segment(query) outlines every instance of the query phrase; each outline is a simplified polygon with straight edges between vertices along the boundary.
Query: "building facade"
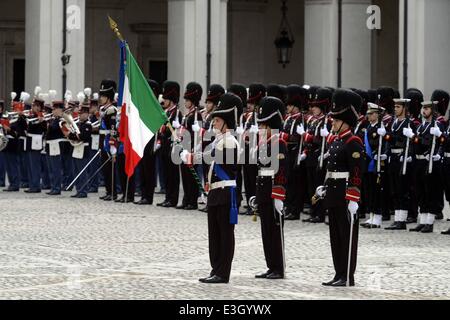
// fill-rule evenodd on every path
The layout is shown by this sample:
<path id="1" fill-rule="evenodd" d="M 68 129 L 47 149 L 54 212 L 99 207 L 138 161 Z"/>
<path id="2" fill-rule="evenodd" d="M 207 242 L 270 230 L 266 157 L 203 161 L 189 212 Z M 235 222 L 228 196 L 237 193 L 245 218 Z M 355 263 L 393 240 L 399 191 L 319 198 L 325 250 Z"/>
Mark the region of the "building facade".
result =
<path id="1" fill-rule="evenodd" d="M 450 43 L 447 38 L 450 31 L 450 0 L 286 0 L 288 8 L 287 17 L 295 39 L 290 62 L 285 69 L 279 63 L 274 43 L 281 20 L 281 0 L 6 0 L 0 2 L 0 98 L 7 98 L 10 91 L 32 91 L 37 84 L 45 90 L 56 89 L 62 97 L 64 87 L 75 93 L 87 86 L 97 90 L 101 80 L 105 78 L 118 79 L 119 53 L 117 39 L 109 27 L 107 16 L 113 17 L 118 23 L 145 75 L 160 81 L 168 79 L 179 81 L 183 86 L 193 79 L 205 87 L 207 83 L 219 83 L 226 86 L 233 82 L 248 84 L 252 82 L 289 84 L 294 83 L 337 87 L 340 79 L 341 86 L 367 89 L 386 84 L 403 90 L 404 85 L 421 89 L 428 98 L 436 87 L 450 91 Z M 369 29 L 368 22 L 373 16 L 381 26 L 377 29 Z M 210 41 L 208 42 L 208 8 L 210 8 Z M 61 58 L 71 56 L 64 68 Z M 376 6 L 380 9 L 379 16 L 370 9 Z M 64 18 L 67 22 L 64 31 Z"/>

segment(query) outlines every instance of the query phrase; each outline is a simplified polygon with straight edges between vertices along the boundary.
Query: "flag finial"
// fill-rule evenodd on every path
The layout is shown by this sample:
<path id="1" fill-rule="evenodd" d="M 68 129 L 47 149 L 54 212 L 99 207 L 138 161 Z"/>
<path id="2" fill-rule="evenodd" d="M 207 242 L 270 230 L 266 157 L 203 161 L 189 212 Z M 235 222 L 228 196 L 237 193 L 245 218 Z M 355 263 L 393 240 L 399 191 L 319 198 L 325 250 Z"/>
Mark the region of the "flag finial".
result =
<path id="1" fill-rule="evenodd" d="M 119 39 L 120 41 L 124 41 L 124 39 L 121 34 L 118 28 L 118 24 L 108 15 L 108 17 L 110 25 L 111 30 L 114 32 Z"/>

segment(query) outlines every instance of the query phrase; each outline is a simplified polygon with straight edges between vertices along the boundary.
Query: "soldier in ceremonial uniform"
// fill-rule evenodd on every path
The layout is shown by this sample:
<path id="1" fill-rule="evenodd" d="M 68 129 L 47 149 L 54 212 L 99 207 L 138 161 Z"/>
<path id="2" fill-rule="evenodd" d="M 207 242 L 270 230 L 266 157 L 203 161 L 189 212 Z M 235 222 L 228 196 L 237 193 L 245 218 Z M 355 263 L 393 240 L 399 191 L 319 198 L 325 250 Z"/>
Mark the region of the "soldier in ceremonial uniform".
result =
<path id="1" fill-rule="evenodd" d="M 411 120 L 414 124 L 416 128 L 421 125 L 420 114 L 421 104 L 424 100 L 423 93 L 419 90 L 414 88 L 410 88 L 406 91 L 405 98 L 411 100 L 408 105 L 408 110 L 409 116 Z M 408 208 L 408 217 L 406 221 L 407 224 L 413 223 L 417 223 L 418 211 L 418 197 L 416 187 L 417 179 L 416 175 L 412 174 L 411 179 L 411 183 L 409 187 L 410 200 Z M 416 170 L 416 164 L 415 157 L 413 157 L 413 160 L 410 164 L 413 174 Z"/>
<path id="2" fill-rule="evenodd" d="M 307 90 L 298 85 L 292 84 L 287 87 L 287 116 L 284 123 L 281 135 L 286 142 L 288 155 L 287 160 L 288 170 L 285 205 L 285 220 L 300 220 L 300 214 L 303 210 L 304 198 L 306 191 L 305 179 L 306 175 L 305 166 L 296 166 L 299 150 L 301 137 L 297 132 L 297 127 L 305 122 L 302 111 L 307 110 Z"/>
<path id="3" fill-rule="evenodd" d="M 445 139 L 443 136 L 444 129 L 443 124 L 436 120 L 437 102 L 426 101 L 422 103 L 421 113 L 423 120 L 422 124 L 418 127 L 413 137 L 415 158 L 416 162 L 415 174 L 417 178 L 415 187 L 417 191 L 419 209 L 419 224 L 408 231 L 428 233 L 433 232 L 433 227 L 436 216 L 440 213 L 440 198 L 442 194 L 441 166 L 443 153 L 442 145 Z"/>
<path id="4" fill-rule="evenodd" d="M 228 93 L 221 96 L 220 100 L 216 109 L 211 115 L 216 136 L 210 147 L 204 152 L 210 154 L 205 160 L 209 163 L 208 159 L 213 160 L 210 164 L 208 174 L 207 190 L 209 190 L 207 201 L 209 245 L 209 253 L 212 270 L 209 276 L 198 280 L 201 282 L 206 283 L 228 283 L 229 280 L 235 244 L 234 233 L 234 228 L 238 221 L 238 211 L 236 190 L 237 184 L 236 179 L 238 167 L 238 157 L 239 143 L 230 131 L 236 129 L 237 113 L 237 109 L 242 107 L 242 102 L 239 97 L 231 93 Z"/>
<path id="5" fill-rule="evenodd" d="M 172 161 L 172 154 L 174 141 L 171 130 L 164 124 L 159 131 L 158 135 L 161 142 L 161 146 L 160 150 L 161 154 L 161 162 L 164 167 L 165 177 L 165 184 L 166 188 L 165 199 L 162 203 L 158 203 L 157 206 L 166 207 L 176 207 L 178 202 L 179 196 L 180 175 L 179 166 Z M 163 106 L 170 123 L 174 130 L 179 130 L 181 126 L 182 116 L 178 106 L 180 94 L 180 86 L 177 82 L 167 81 L 163 85 L 162 95 L 163 101 Z"/>
<path id="6" fill-rule="evenodd" d="M 329 88 L 318 88 L 309 104 L 312 113 L 307 124 L 306 131 L 303 136 L 304 140 L 304 149 L 301 156 L 301 160 L 305 161 L 307 177 L 307 191 L 308 199 L 311 199 L 315 193 L 316 188 L 323 183 L 325 175 L 325 161 L 328 154 L 326 152 L 326 140 L 329 134 L 329 129 L 331 128 L 331 124 L 324 113 L 331 108 L 332 92 Z M 311 218 L 303 220 L 305 222 L 320 223 L 325 221 L 325 213 L 322 206 L 322 202 L 318 202 L 311 207 Z M 322 167 L 320 167 L 320 158 L 323 157 Z"/>
<path id="7" fill-rule="evenodd" d="M 364 145 L 367 156 L 364 171 L 365 172 L 364 181 L 365 208 L 371 217 L 366 221 L 360 225 L 365 228 L 380 228 L 382 223 L 382 208 L 383 204 L 386 200 L 384 190 L 386 175 L 386 165 L 388 157 L 386 153 L 386 138 L 387 131 L 384 125 L 383 118 L 384 108 L 372 103 L 368 103 L 367 115 L 369 123 L 364 138 Z"/>
<path id="8" fill-rule="evenodd" d="M 362 179 L 361 175 L 363 146 L 360 138 L 352 134 L 351 129 L 356 126 L 358 118 L 357 109 L 361 107 L 357 103 L 361 104 L 361 99 L 357 94 L 349 90 L 337 89 L 333 96 L 333 106 L 331 110 L 332 124 L 332 130 L 335 135 L 330 139 L 329 156 L 327 164 L 327 172 L 325 180 L 326 192 L 323 205 L 328 209 L 331 247 L 335 272 L 335 276 L 331 281 L 322 283 L 326 286 L 354 286 L 354 273 L 356 268 L 358 239 L 358 218 L 357 213 Z"/>
<path id="9" fill-rule="evenodd" d="M 239 143 L 240 148 L 239 153 L 240 157 L 239 158 L 240 160 L 238 164 L 237 175 L 236 179 L 237 183 L 237 187 L 236 189 L 237 195 L 238 209 L 240 208 L 243 197 L 242 193 L 243 175 L 243 164 L 245 160 L 243 143 L 242 136 L 244 132 L 243 127 L 243 109 L 247 104 L 247 90 L 245 86 L 238 83 L 234 83 L 228 88 L 228 92 L 232 93 L 236 95 L 241 99 L 242 103 L 240 106 L 239 104 L 237 110 L 236 129 L 237 139 Z"/>
<path id="10" fill-rule="evenodd" d="M 444 133 L 444 135 L 445 141 L 443 147 L 443 154 L 442 175 L 444 186 L 445 196 L 447 201 L 450 202 L 450 122 Z M 450 235 L 450 227 L 446 230 L 441 232 L 441 233 L 446 235 Z"/>
<path id="11" fill-rule="evenodd" d="M 103 80 L 100 85 L 99 98 L 100 109 L 101 125 L 99 132 L 100 136 L 100 146 L 102 149 L 101 160 L 103 164 L 107 160 L 109 156 L 114 157 L 103 167 L 103 173 L 106 191 L 106 195 L 99 198 L 106 201 L 116 200 L 117 196 L 116 181 L 117 181 L 116 170 L 113 171 L 113 166 L 115 167 L 117 147 L 116 145 L 116 141 L 118 137 L 117 132 L 117 115 L 118 111 L 113 103 L 117 86 L 114 80 Z M 114 185 L 111 184 L 114 180 Z"/>
<path id="12" fill-rule="evenodd" d="M 6 174 L 5 168 L 5 164 L 4 153 L 3 154 L 1 150 L 0 152 L 0 187 L 5 187 L 5 182 L 6 178 L 5 174 Z M 2 100 L 0 100 L 0 134 L 4 135 L 3 128 L 2 124 L 4 120 L 3 117 L 5 105 L 5 102 Z"/>
<path id="13" fill-rule="evenodd" d="M 47 130 L 47 122 L 44 121 L 42 109 L 44 108 L 45 101 L 39 97 L 35 97 L 29 117 L 28 118 L 32 121 L 28 121 L 27 136 L 26 144 L 28 165 L 30 174 L 29 179 L 29 189 L 24 191 L 27 193 L 41 193 L 41 154 L 43 147 L 43 136 Z"/>
<path id="14" fill-rule="evenodd" d="M 90 106 L 88 101 L 81 106 L 79 113 L 79 120 L 77 124 L 78 131 L 66 132 L 65 135 L 71 142 L 73 149 L 72 155 L 74 164 L 74 172 L 76 176 L 83 170 L 90 160 L 90 146 L 92 130 L 92 126 L 89 117 Z M 76 188 L 76 194 L 71 196 L 73 198 L 87 198 L 88 190 L 86 183 L 88 180 L 88 173 L 86 169 L 77 180 L 75 184 Z"/>
<path id="15" fill-rule="evenodd" d="M 247 207 L 249 204 L 249 199 L 255 195 L 256 191 L 256 180 L 258 168 L 257 164 L 256 153 L 258 128 L 257 117 L 257 110 L 260 104 L 262 98 L 266 96 L 266 87 L 263 85 L 258 83 L 254 83 L 249 86 L 247 105 L 247 110 L 243 117 L 243 127 L 244 131 L 243 136 L 245 155 L 245 161 L 243 167 L 244 181 L 244 185 L 247 203 Z M 251 215 L 252 213 L 250 208 L 248 208 L 246 215 Z"/>
<path id="16" fill-rule="evenodd" d="M 199 144 L 201 147 L 201 142 L 199 136 L 201 128 L 202 122 L 201 114 L 198 111 L 199 105 L 203 91 L 201 85 L 195 82 L 192 82 L 187 85 L 184 96 L 187 113 L 183 118 L 182 123 L 183 130 L 185 130 L 190 134 L 191 152 L 196 153 L 199 151 Z M 197 202 L 199 195 L 199 187 L 195 179 L 186 164 L 182 164 L 181 167 L 182 183 L 184 192 L 184 196 L 181 205 L 176 207 L 177 209 L 192 210 L 197 210 L 198 206 Z"/>
<path id="17" fill-rule="evenodd" d="M 91 124 L 92 128 L 90 147 L 90 154 L 91 160 L 95 155 L 100 149 L 100 137 L 99 133 L 101 122 L 99 109 L 98 102 L 98 93 L 95 93 L 92 99 L 90 99 L 90 113 L 89 120 Z M 101 157 L 98 155 L 88 169 L 88 175 L 91 179 L 91 182 L 89 184 L 88 193 L 98 193 L 98 189 L 100 182 L 100 173 L 93 177 L 94 173 L 98 170 L 101 165 Z"/>
<path id="18" fill-rule="evenodd" d="M 412 172 L 413 148 L 413 144 L 411 140 L 416 129 L 416 125 L 408 116 L 408 109 L 409 99 L 394 99 L 395 105 L 395 119 L 388 133 L 387 154 L 389 158 L 389 172 L 388 177 L 390 184 L 391 195 L 394 206 L 395 214 L 394 224 L 384 229 L 389 230 L 406 230 L 406 223 L 408 212 L 410 197 L 410 188 Z"/>
<path id="19" fill-rule="evenodd" d="M 260 216 L 262 237 L 265 259 L 268 270 L 255 276 L 256 278 L 273 279 L 282 279 L 285 275 L 284 236 L 283 228 L 284 222 L 283 210 L 286 191 L 287 179 L 287 159 L 288 153 L 286 143 L 276 131 L 281 129 L 283 120 L 280 111 L 282 107 L 282 101 L 274 97 L 266 97 L 261 100 L 261 105 L 258 109 L 257 119 L 260 130 L 263 130 L 258 143 L 258 174 L 256 186 L 256 191 L 255 202 L 257 206 L 257 212 Z"/>
<path id="20" fill-rule="evenodd" d="M 153 137 L 145 147 L 143 157 L 140 162 L 140 170 L 141 192 L 141 199 L 134 204 L 143 205 L 149 205 L 153 204 L 154 193 L 156 186 L 156 160 L 157 152 L 160 151 L 162 142 L 159 133 Z M 153 92 L 156 98 L 158 98 L 161 92 L 160 85 L 157 81 L 150 79 L 148 81 L 149 85 Z M 130 193 L 131 196 L 131 190 Z"/>
<path id="21" fill-rule="evenodd" d="M 50 170 L 51 186 L 51 190 L 46 195 L 61 195 L 62 177 L 62 166 L 61 145 L 65 139 L 63 133 L 61 126 L 63 112 L 64 112 L 65 105 L 64 101 L 53 101 L 52 106 L 52 110 L 53 118 L 49 120 L 47 131 L 45 136 L 46 144 L 46 150 L 49 172 Z"/>

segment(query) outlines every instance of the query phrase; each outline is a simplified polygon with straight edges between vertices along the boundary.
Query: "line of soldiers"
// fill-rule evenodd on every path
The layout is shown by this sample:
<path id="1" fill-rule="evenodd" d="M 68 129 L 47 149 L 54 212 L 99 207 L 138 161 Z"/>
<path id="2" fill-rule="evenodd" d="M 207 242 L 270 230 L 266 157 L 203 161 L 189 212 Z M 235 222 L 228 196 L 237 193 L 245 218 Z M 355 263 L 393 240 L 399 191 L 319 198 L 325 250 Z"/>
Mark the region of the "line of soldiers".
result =
<path id="1" fill-rule="evenodd" d="M 119 137 L 120 109 L 116 106 L 117 84 L 111 80 L 103 80 L 97 98 L 88 90 L 78 95 L 78 102 L 66 94 L 64 101 L 57 101 L 36 90 L 30 111 L 26 111 L 26 94 L 10 104 L 14 112 L 6 114 L 4 102 L 0 102 L 2 117 L 1 131 L 8 142 L 1 153 L 10 185 L 5 191 L 19 191 L 21 176 L 27 176 L 29 187 L 25 192 L 36 193 L 50 185 L 49 195 L 58 195 L 76 180 L 76 198 L 85 198 L 87 194 L 98 190 L 99 177 L 103 177 L 106 194 L 100 199 L 143 205 L 153 204 L 157 175 L 163 173 L 162 184 L 165 188 L 165 197 L 158 207 L 175 207 L 181 210 L 197 210 L 203 187 L 209 189 L 207 205 L 203 210 L 208 211 L 212 273 L 201 282 L 228 282 L 234 245 L 234 231 L 228 228 L 227 236 L 217 238 L 226 227 L 235 224 L 245 189 L 245 215 L 254 214 L 255 208 L 261 218 L 264 249 L 268 270 L 256 278 L 280 279 L 284 277 L 283 220 L 297 220 L 308 205 L 311 217 L 302 221 L 310 223 L 322 223 L 329 214 L 334 260 L 337 275 L 330 284 L 352 284 L 356 257 L 357 228 L 350 223 L 342 230 L 343 221 L 333 220 L 332 212 L 357 210 L 358 216 L 355 221 L 369 214 L 369 219 L 360 225 L 366 228 L 377 228 L 394 213 L 396 218 L 388 230 L 405 230 L 407 223 L 420 222 L 409 231 L 432 232 L 434 220 L 443 218 L 444 196 L 450 201 L 449 175 L 450 171 L 450 128 L 445 118 L 449 102 L 449 93 L 437 89 L 428 102 L 418 89 L 408 89 L 403 100 L 393 88 L 381 87 L 376 90 L 338 90 L 328 87 L 251 84 L 248 89 L 242 84 L 232 84 L 227 91 L 220 85 L 211 85 L 205 100 L 206 106 L 201 108 L 203 89 L 197 82 L 188 83 L 184 92 L 184 105 L 180 105 L 181 89 L 177 82 L 167 81 L 161 86 L 149 79 L 149 85 L 165 111 L 169 122 L 161 128 L 147 146 L 138 171 L 129 180 L 125 174 L 125 157 Z M 222 139 L 225 146 L 237 147 L 237 158 L 245 158 L 230 169 L 198 161 L 198 156 L 216 149 Z M 351 225 L 352 271 L 342 271 L 342 257 L 348 254 L 343 243 L 337 242 Z M 277 155 L 280 165 L 277 170 L 267 169 L 257 154 L 263 149 L 269 155 L 273 142 L 278 147 Z M 190 148 L 181 150 L 173 137 L 170 125 L 180 138 L 185 131 L 190 133 Z M 321 200 L 316 191 L 325 184 L 328 196 Z M 219 211 L 234 218 L 213 221 Z M 142 199 L 134 202 L 136 186 L 139 181 Z M 223 138 L 207 141 L 203 138 L 211 132 Z M 331 189 L 339 189 L 339 196 L 332 202 Z M 267 139 L 260 136 L 260 129 L 270 130 Z M 174 154 L 179 155 L 184 163 L 175 164 Z M 184 192 L 180 205 L 180 179 Z M 230 197 L 225 197 L 215 189 L 223 189 Z M 340 197 L 348 201 L 349 207 L 343 206 Z M 345 167 L 332 171 L 341 161 Z M 234 130 L 233 137 L 229 137 L 229 130 Z"/>

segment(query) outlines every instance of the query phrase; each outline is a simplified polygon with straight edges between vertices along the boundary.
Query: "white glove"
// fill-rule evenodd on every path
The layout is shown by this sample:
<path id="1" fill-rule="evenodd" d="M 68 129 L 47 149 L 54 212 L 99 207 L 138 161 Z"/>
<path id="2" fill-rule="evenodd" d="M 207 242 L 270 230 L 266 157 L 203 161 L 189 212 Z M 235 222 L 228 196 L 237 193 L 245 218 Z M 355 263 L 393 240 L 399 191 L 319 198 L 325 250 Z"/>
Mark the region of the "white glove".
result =
<path id="1" fill-rule="evenodd" d="M 380 160 L 383 161 L 387 159 L 387 155 L 383 154 L 380 155 Z M 378 155 L 375 155 L 374 160 L 378 160 Z"/>
<path id="2" fill-rule="evenodd" d="M 353 215 L 355 215 L 356 214 L 359 207 L 358 203 L 353 201 L 349 201 L 348 206 L 348 211 Z"/>
<path id="3" fill-rule="evenodd" d="M 283 215 L 283 201 L 278 199 L 274 199 L 274 204 L 275 208 L 280 215 Z"/>
<path id="4" fill-rule="evenodd" d="M 403 135 L 407 137 L 408 138 L 412 139 L 414 136 L 413 130 L 410 128 L 403 128 Z"/>
<path id="5" fill-rule="evenodd" d="M 189 152 L 187 150 L 183 150 L 180 155 L 180 157 L 183 162 L 183 163 L 187 163 L 188 161 Z"/>
<path id="6" fill-rule="evenodd" d="M 300 162 L 304 161 L 307 157 L 308 156 L 304 153 L 303 152 L 300 156 L 299 161 Z"/>
<path id="7" fill-rule="evenodd" d="M 433 155 L 432 159 L 434 160 L 432 161 L 440 161 L 441 160 L 441 156 L 438 154 L 434 155 Z"/>
<path id="8" fill-rule="evenodd" d="M 326 160 L 330 155 L 328 152 L 326 153 L 324 153 L 323 158 L 323 160 Z M 319 163 L 321 160 L 321 156 L 322 158 L 321 154 L 318 159 Z"/>
<path id="9" fill-rule="evenodd" d="M 154 152 L 155 151 L 156 152 L 157 151 L 161 148 L 161 144 L 159 143 L 158 142 L 155 146 Z"/>
<path id="10" fill-rule="evenodd" d="M 236 128 L 236 132 L 238 135 L 242 135 L 244 132 L 244 130 L 242 126 L 240 126 Z"/>
<path id="11" fill-rule="evenodd" d="M 321 129 L 320 130 L 320 136 L 323 137 L 328 137 L 329 133 L 328 129 L 325 127 Z"/>
<path id="12" fill-rule="evenodd" d="M 259 131 L 258 126 L 254 125 L 253 124 L 249 130 L 249 132 L 255 134 L 253 133 L 258 133 Z"/>
<path id="13" fill-rule="evenodd" d="M 178 120 L 174 120 L 172 123 L 172 127 L 176 129 L 179 129 L 181 126 Z"/>
<path id="14" fill-rule="evenodd" d="M 380 136 L 384 137 L 386 134 L 386 129 L 382 127 L 377 129 L 377 134 Z"/>
<path id="15" fill-rule="evenodd" d="M 195 122 L 192 126 L 193 133 L 194 132 L 199 132 L 200 130 L 200 125 L 199 127 L 198 122 Z"/>
<path id="16" fill-rule="evenodd" d="M 406 160 L 408 164 L 409 163 L 412 162 L 412 157 L 410 156 L 408 156 Z M 403 154 L 400 158 L 400 162 L 403 162 L 404 161 L 404 157 Z"/>
<path id="17" fill-rule="evenodd" d="M 299 124 L 301 125 L 298 125 L 296 131 L 298 135 L 302 135 L 306 133 L 305 132 L 303 124 Z"/>
<path id="18" fill-rule="evenodd" d="M 442 134 L 442 133 L 440 129 L 438 128 L 440 127 L 434 126 L 436 127 L 432 127 L 430 130 L 430 134 L 431 134 L 437 137 L 438 139 Z"/>

